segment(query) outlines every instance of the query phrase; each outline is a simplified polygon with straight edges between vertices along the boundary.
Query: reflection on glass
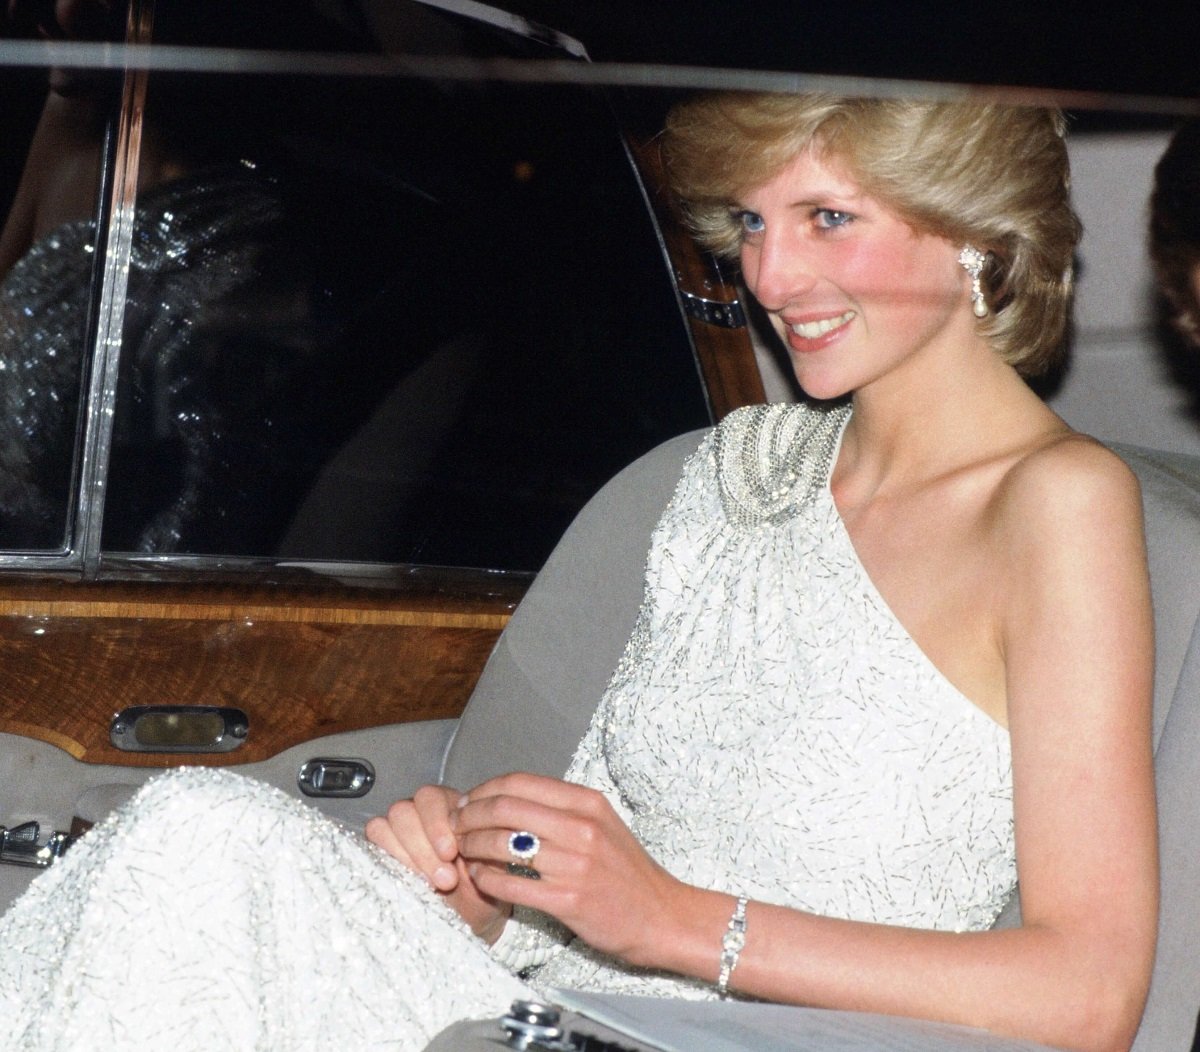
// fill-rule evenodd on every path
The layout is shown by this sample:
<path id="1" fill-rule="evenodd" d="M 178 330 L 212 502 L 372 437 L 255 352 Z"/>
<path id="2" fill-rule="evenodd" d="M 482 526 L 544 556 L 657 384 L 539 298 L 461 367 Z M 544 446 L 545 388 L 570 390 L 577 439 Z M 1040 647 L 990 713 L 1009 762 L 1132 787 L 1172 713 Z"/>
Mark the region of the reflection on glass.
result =
<path id="1" fill-rule="evenodd" d="M 0 175 L 5 217 L 0 237 L 0 548 L 54 549 L 65 546 L 89 304 L 92 296 L 100 160 L 104 131 L 114 103 L 111 78 L 42 70 L 32 74 L 6 69 L 2 83 L 6 106 L 2 128 L 10 165 Z M 8 109 L 8 100 L 34 100 L 34 106 L 18 104 Z"/>
<path id="2" fill-rule="evenodd" d="M 665 437 L 708 423 L 705 405 L 661 257 L 612 120 L 597 97 L 584 91 L 439 82 L 152 75 L 148 89 L 145 144 L 103 537 L 106 551 L 428 563 L 535 570 L 583 502 L 620 467 Z M 454 24 L 457 44 L 472 53 L 494 53 L 503 43 Z"/>
<path id="3" fill-rule="evenodd" d="M 81 388 L 87 374 L 86 342 L 98 271 L 97 220 L 102 155 L 109 125 L 117 113 L 120 81 L 112 72 L 64 66 L 25 72 L 18 68 L 2 70 L 3 109 L 0 126 L 5 146 L 0 171 L 0 419 L 0 549 L 64 550 L 70 542 L 68 527 L 75 501 L 71 486 L 80 442 Z M 125 3 L 102 0 L 49 4 L 36 0 L 8 0 L 2 21 L 3 37 L 73 42 L 121 41 L 126 19 Z"/>
<path id="4" fill-rule="evenodd" d="M 111 452 L 103 492 L 103 552 L 437 564 L 534 571 L 587 497 L 626 463 L 668 436 L 709 422 L 697 371 L 646 207 L 605 103 L 586 89 L 375 78 L 153 73 L 147 90 Z M 76 450 L 81 447 L 88 316 L 95 313 L 98 177 L 106 127 L 119 104 L 117 76 L 57 70 L 38 79 L 38 106 L 3 114 L 6 142 L 28 142 L 25 164 L 2 176 L 8 218 L 0 245 L 0 404 L 0 548 L 60 550 L 69 544 Z M 284 26 L 265 0 L 204 4 L 157 0 L 153 38 L 164 43 L 526 57 L 546 54 L 546 45 L 416 4 L 398 3 L 368 17 L 357 3 L 296 4 Z M 117 38 L 123 21 L 42 25 L 52 8 L 19 0 L 31 34 Z"/>

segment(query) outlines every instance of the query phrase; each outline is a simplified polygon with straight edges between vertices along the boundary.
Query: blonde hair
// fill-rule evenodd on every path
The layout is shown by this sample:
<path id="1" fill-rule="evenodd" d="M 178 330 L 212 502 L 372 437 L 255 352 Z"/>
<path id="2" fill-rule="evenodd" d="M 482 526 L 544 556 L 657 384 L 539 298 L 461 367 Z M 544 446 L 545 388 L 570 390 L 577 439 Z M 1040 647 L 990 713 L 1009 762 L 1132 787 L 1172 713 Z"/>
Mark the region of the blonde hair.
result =
<path id="1" fill-rule="evenodd" d="M 1061 356 L 1069 311 L 1073 253 L 1082 230 L 1069 201 L 1069 166 L 1063 137 L 1064 120 L 1058 111 L 984 104 L 808 95 L 742 94 L 701 95 L 672 109 L 661 147 L 669 182 L 698 241 L 717 254 L 737 258 L 742 230 L 732 211 L 737 197 L 764 183 L 809 147 L 840 164 L 868 195 L 882 202 L 917 229 L 985 250 L 989 255 L 982 279 L 991 314 L 979 325 L 999 355 L 1026 375 L 1043 372 Z"/>

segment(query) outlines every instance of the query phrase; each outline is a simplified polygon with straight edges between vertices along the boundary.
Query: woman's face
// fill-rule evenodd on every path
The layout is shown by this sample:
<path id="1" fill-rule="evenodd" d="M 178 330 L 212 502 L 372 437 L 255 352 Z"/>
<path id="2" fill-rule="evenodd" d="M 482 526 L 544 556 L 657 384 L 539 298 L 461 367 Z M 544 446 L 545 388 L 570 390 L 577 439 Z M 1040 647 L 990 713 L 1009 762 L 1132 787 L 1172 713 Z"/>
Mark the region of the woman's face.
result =
<path id="1" fill-rule="evenodd" d="M 813 152 L 808 150 L 770 180 L 746 194 L 736 203 L 742 232 L 741 263 L 747 287 L 766 310 L 789 351 L 799 384 L 813 397 L 830 398 L 861 389 L 889 374 L 978 339 L 970 306 L 970 279 L 957 260 L 962 246 L 915 230 L 886 206 L 864 194 L 855 182 Z"/>

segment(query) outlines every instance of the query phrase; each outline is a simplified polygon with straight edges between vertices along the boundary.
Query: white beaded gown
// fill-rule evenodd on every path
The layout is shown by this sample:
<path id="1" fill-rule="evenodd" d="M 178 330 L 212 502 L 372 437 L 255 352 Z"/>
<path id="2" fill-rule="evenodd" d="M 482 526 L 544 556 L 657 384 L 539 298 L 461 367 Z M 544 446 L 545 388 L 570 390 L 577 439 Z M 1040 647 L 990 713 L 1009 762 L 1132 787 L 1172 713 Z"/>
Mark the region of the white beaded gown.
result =
<path id="1" fill-rule="evenodd" d="M 631 640 L 567 775 L 605 791 L 650 853 L 674 875 L 695 884 L 840 917 L 947 930 L 985 929 L 1016 885 L 1008 734 L 946 681 L 895 619 L 862 568 L 831 498 L 828 478 L 849 410 L 770 405 L 737 411 L 700 444 L 653 536 L 643 606 Z M 0 1045 L 31 1050 L 126 1049 L 418 1049 L 455 1019 L 496 1014 L 532 986 L 712 998 L 712 984 L 633 969 L 590 949 L 541 915 L 522 911 L 489 951 L 422 884 L 361 840 L 275 791 L 224 772 L 199 770 L 164 775 L 86 836 L 0 919 Z"/>

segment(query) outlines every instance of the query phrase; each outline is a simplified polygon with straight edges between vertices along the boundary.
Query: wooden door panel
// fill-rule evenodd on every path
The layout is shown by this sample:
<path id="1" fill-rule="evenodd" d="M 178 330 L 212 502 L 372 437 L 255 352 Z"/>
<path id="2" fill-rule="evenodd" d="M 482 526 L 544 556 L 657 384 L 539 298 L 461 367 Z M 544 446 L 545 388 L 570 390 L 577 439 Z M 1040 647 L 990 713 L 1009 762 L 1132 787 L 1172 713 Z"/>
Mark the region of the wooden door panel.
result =
<path id="1" fill-rule="evenodd" d="M 0 729 L 52 742 L 84 762 L 166 767 L 177 763 L 234 764 L 262 760 L 292 746 L 322 735 L 399 722 L 456 717 L 460 713 L 516 600 L 515 589 L 478 598 L 350 592 L 334 595 L 280 589 L 48 584 L 7 587 L 0 594 Z M 112 716 L 129 706 L 234 706 L 249 715 L 249 734 L 231 752 L 128 752 L 110 742 Z"/>

